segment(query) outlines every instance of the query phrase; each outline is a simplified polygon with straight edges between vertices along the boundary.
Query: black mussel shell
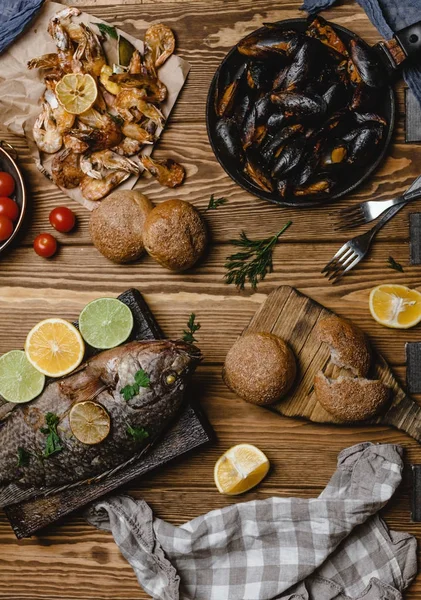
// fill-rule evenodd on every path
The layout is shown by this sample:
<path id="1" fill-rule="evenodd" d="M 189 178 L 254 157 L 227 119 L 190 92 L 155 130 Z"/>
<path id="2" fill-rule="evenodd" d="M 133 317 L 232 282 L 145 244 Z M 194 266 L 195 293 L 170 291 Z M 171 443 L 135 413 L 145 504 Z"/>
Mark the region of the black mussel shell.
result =
<path id="1" fill-rule="evenodd" d="M 379 124 L 375 124 L 371 126 L 367 124 L 359 128 L 358 132 L 349 139 L 344 141 L 348 141 L 348 152 L 347 161 L 351 164 L 361 165 L 372 156 L 383 135 L 383 126 Z"/>
<path id="2" fill-rule="evenodd" d="M 320 16 L 315 16 L 310 22 L 307 29 L 307 34 L 312 37 L 317 39 L 328 47 L 333 51 L 341 56 L 348 56 L 348 51 L 345 44 L 338 33 L 328 24 L 324 18 Z"/>
<path id="3" fill-rule="evenodd" d="M 274 69 L 269 65 L 269 61 L 264 62 L 258 61 L 252 61 L 249 65 L 247 71 L 247 81 L 248 85 L 251 89 L 263 92 L 266 92 L 272 89 L 272 84 L 274 76 Z"/>
<path id="4" fill-rule="evenodd" d="M 271 136 L 268 136 L 260 150 L 263 159 L 270 165 L 280 152 L 283 146 L 289 139 L 298 134 L 303 132 L 303 127 L 300 123 L 295 125 L 286 126 L 281 129 L 275 134 Z"/>
<path id="5" fill-rule="evenodd" d="M 240 53 L 247 56 L 263 59 L 269 57 L 274 54 L 285 56 L 289 56 L 293 50 L 298 34 L 294 31 L 288 31 L 271 28 L 265 28 L 264 32 L 259 32 L 259 34 L 253 34 L 238 43 L 237 48 Z"/>
<path id="6" fill-rule="evenodd" d="M 314 176 L 319 165 L 321 152 L 321 140 L 314 140 L 309 146 L 304 155 L 296 171 L 297 171 L 294 177 L 293 182 L 294 187 L 299 187 L 304 185 L 310 178 Z"/>
<path id="7" fill-rule="evenodd" d="M 251 109 L 253 101 L 249 94 L 245 94 L 239 103 L 237 108 L 235 110 L 233 115 L 240 129 L 245 121 L 246 117 Z"/>
<path id="8" fill-rule="evenodd" d="M 258 124 L 267 123 L 269 118 L 273 111 L 273 105 L 271 101 L 270 95 L 265 95 L 259 98 L 255 104 L 256 110 L 256 120 Z"/>
<path id="9" fill-rule="evenodd" d="M 293 139 L 284 146 L 280 154 L 276 159 L 272 171 L 272 177 L 276 179 L 278 178 L 282 178 L 296 168 L 304 154 L 307 140 L 304 135 Z"/>
<path id="10" fill-rule="evenodd" d="M 246 71 L 247 65 L 243 64 L 238 70 L 231 81 L 225 86 L 223 90 L 219 90 L 219 82 L 220 78 L 218 78 L 218 82 L 217 97 L 215 107 L 217 115 L 221 117 L 229 117 L 233 114 L 240 92 L 242 81 Z"/>
<path id="11" fill-rule="evenodd" d="M 386 76 L 385 71 L 382 67 L 374 51 L 358 40 L 352 39 L 349 44 L 351 57 L 353 65 L 361 79 L 367 86 L 376 88 L 384 86 L 386 82 Z"/>
<path id="12" fill-rule="evenodd" d="M 334 184 L 333 178 L 323 177 L 316 178 L 310 182 L 307 182 L 305 185 L 296 187 L 293 192 L 295 196 L 301 197 L 312 196 L 317 196 L 329 194 Z"/>
<path id="13" fill-rule="evenodd" d="M 291 119 L 287 119 L 283 112 L 274 112 L 269 118 L 267 124 L 269 132 L 275 132 L 285 126 L 286 122 L 291 121 Z"/>
<path id="14" fill-rule="evenodd" d="M 328 113 L 335 112 L 343 108 L 348 104 L 349 98 L 349 94 L 346 86 L 341 82 L 336 82 L 331 85 L 322 96 L 326 104 Z"/>
<path id="15" fill-rule="evenodd" d="M 220 119 L 216 125 L 217 146 L 221 153 L 229 158 L 233 161 L 239 162 L 241 165 L 244 161 L 244 153 L 240 141 L 240 137 L 237 125 L 233 119 Z"/>
<path id="16" fill-rule="evenodd" d="M 244 172 L 248 177 L 251 182 L 259 188 L 267 192 L 273 192 L 274 188 L 274 184 L 269 175 L 264 168 L 260 163 L 258 158 L 253 153 L 249 152 L 247 155 L 246 161 L 244 167 Z"/>
<path id="17" fill-rule="evenodd" d="M 312 118 L 320 118 L 326 111 L 326 103 L 322 97 L 318 96 L 307 96 L 297 93 L 296 92 L 284 92 L 275 92 L 271 94 L 271 99 L 274 104 L 280 106 L 283 110 L 286 117 L 295 117 L 299 119 Z"/>

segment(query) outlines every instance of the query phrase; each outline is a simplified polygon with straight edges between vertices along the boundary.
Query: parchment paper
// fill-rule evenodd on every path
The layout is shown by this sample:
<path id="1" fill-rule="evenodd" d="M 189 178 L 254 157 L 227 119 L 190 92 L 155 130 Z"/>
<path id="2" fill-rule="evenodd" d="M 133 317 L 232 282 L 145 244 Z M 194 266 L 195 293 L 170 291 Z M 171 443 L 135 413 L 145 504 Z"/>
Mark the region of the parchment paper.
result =
<path id="1" fill-rule="evenodd" d="M 40 100 L 45 88 L 41 71 L 27 69 L 27 62 L 37 56 L 56 51 L 55 44 L 47 32 L 48 20 L 66 6 L 53 2 L 47 2 L 29 28 L 0 58 L 0 122 L 17 135 L 26 136 L 31 153 L 40 171 L 48 176 L 51 171 L 50 166 L 53 156 L 42 153 L 38 150 L 32 135 L 32 127 L 41 109 Z M 159 107 L 167 119 L 184 84 L 190 69 L 189 63 L 174 54 L 164 64 L 159 70 L 159 77 L 168 89 L 167 99 Z M 64 193 L 90 210 L 94 209 L 99 203 L 85 200 L 78 188 L 70 190 L 61 188 Z M 116 41 L 107 39 L 103 45 L 109 64 L 116 62 Z M 84 12 L 78 17 L 72 17 L 75 22 L 83 22 L 87 24 L 100 23 L 104 22 Z M 143 42 L 117 29 L 129 41 L 143 54 Z M 139 178 L 134 174 L 117 187 L 131 189 Z M 154 145 L 145 145 L 142 154 L 151 154 Z M 94 32 L 99 33 L 97 28 L 93 26 Z"/>

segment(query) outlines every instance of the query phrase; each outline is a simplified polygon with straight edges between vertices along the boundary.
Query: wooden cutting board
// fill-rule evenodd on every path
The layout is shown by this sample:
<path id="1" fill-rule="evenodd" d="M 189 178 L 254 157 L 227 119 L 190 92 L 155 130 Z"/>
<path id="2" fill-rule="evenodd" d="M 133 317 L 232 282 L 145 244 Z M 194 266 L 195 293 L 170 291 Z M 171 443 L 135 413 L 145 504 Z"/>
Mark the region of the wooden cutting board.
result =
<path id="1" fill-rule="evenodd" d="M 314 376 L 321 369 L 327 376 L 335 378 L 346 371 L 332 364 L 330 360 L 330 351 L 327 345 L 317 341 L 314 329 L 317 322 L 333 313 L 294 288 L 289 286 L 283 286 L 271 293 L 252 319 L 242 335 L 252 331 L 265 331 L 274 333 L 289 343 L 296 357 L 298 369 L 296 381 L 288 396 L 278 403 L 269 408 L 287 417 L 302 417 L 317 423 L 342 423 L 330 414 L 318 403 L 313 386 Z M 421 443 L 421 408 L 402 388 L 384 358 L 374 350 L 373 362 L 369 377 L 381 380 L 392 389 L 390 404 L 380 415 L 368 422 L 391 425 L 406 432 Z"/>
<path id="2" fill-rule="evenodd" d="M 77 509 L 146 473 L 211 441 L 214 436 L 212 428 L 196 403 L 189 403 L 183 410 L 179 418 L 154 445 L 151 450 L 134 463 L 124 468 L 100 482 L 84 484 L 46 497 L 42 496 L 6 507 L 5 511 L 17 538 L 29 537 L 35 532 Z M 132 289 L 119 296 L 120 300 L 127 304 L 131 309 L 134 317 L 134 326 L 131 339 L 145 340 L 162 339 L 163 334 L 139 291 Z"/>

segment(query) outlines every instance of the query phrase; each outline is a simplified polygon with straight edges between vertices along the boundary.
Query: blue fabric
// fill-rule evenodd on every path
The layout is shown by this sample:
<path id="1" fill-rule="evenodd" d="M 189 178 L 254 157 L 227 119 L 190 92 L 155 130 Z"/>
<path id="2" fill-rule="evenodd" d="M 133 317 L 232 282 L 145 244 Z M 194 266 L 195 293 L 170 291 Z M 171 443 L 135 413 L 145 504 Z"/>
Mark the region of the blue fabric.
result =
<path id="1" fill-rule="evenodd" d="M 421 20 L 421 0 L 357 0 L 360 5 L 365 11 L 371 21 L 376 27 L 382 36 L 388 40 L 392 37 L 394 32 Z M 407 66 L 403 68 L 404 79 L 421 105 L 421 57 L 417 59 L 411 59 L 411 66 Z M 301 8 L 311 14 L 318 12 L 331 6 L 337 0 L 305 0 Z"/>
<path id="2" fill-rule="evenodd" d="M 25 28 L 39 10 L 44 0 L 0 0 L 0 55 Z"/>

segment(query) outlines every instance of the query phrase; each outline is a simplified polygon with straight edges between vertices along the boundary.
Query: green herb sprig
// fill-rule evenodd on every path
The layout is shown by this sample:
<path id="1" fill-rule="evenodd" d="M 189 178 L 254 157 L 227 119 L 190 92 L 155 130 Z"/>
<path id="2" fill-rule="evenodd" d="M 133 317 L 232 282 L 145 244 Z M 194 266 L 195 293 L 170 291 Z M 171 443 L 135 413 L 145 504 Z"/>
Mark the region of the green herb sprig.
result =
<path id="1" fill-rule="evenodd" d="M 149 437 L 149 433 L 142 427 L 133 427 L 129 424 L 127 427 L 127 434 L 131 436 L 136 442 L 140 442 L 143 441 Z"/>
<path id="2" fill-rule="evenodd" d="M 39 430 L 47 436 L 45 444 L 45 448 L 42 455 L 45 459 L 63 450 L 60 438 L 57 431 L 57 426 L 59 422 L 59 417 L 55 414 L 49 411 L 45 416 L 46 427 L 43 427 Z"/>
<path id="3" fill-rule="evenodd" d="M 102 35 L 107 36 L 107 35 L 111 38 L 117 40 L 118 36 L 116 28 L 112 26 L 108 25 L 104 23 L 97 23 L 97 26 L 99 30 Z"/>
<path id="4" fill-rule="evenodd" d="M 208 206 L 206 210 L 216 210 L 218 207 L 223 205 L 227 203 L 228 201 L 225 197 L 215 198 L 215 196 L 213 193 L 210 198 Z"/>
<path id="5" fill-rule="evenodd" d="M 404 270 L 401 264 L 396 261 L 392 256 L 389 256 L 388 259 L 388 264 L 389 268 L 393 269 L 399 272 L 404 272 Z"/>
<path id="6" fill-rule="evenodd" d="M 193 343 L 197 341 L 194 335 L 201 327 L 201 323 L 195 323 L 196 315 L 192 312 L 187 323 L 187 330 L 183 330 L 183 340 L 188 343 Z"/>
<path id="7" fill-rule="evenodd" d="M 29 464 L 30 457 L 30 453 L 24 448 L 22 447 L 18 447 L 17 452 L 17 466 L 20 467 L 27 467 Z"/>
<path id="8" fill-rule="evenodd" d="M 146 372 L 141 368 L 136 373 L 134 377 L 134 383 L 126 385 L 125 387 L 120 390 L 120 392 L 123 396 L 125 401 L 129 401 L 139 393 L 141 387 L 145 388 L 149 387 L 150 379 Z"/>
<path id="9" fill-rule="evenodd" d="M 225 280 L 227 284 L 233 283 L 240 289 L 244 289 L 247 280 L 253 289 L 256 289 L 258 282 L 263 280 L 267 274 L 273 271 L 273 250 L 279 238 L 291 225 L 293 221 L 288 221 L 284 227 L 273 236 L 260 240 L 251 240 L 243 230 L 239 239 L 229 241 L 233 245 L 243 249 L 243 250 L 227 257 L 225 265 L 227 272 L 225 275 Z"/>

